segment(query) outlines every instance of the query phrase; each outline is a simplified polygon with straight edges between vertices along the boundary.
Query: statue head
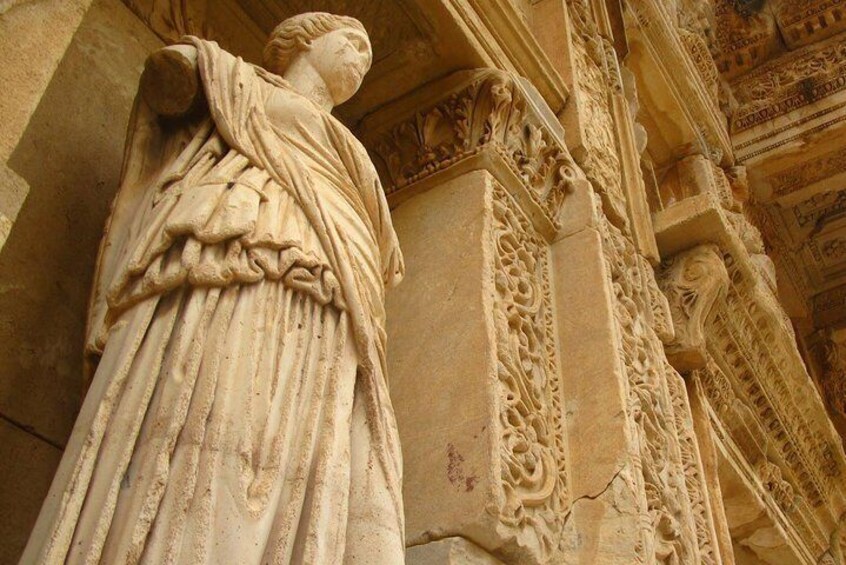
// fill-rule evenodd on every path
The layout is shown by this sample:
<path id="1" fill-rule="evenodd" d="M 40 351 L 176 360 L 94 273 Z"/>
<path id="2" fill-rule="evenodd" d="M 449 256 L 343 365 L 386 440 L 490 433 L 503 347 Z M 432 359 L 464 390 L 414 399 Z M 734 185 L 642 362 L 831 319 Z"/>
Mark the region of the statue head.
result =
<path id="1" fill-rule="evenodd" d="M 323 80 L 335 105 L 348 100 L 358 89 L 372 62 L 372 52 L 369 38 L 363 25 L 355 18 L 319 12 L 310 12 L 291 17 L 280 23 L 273 31 L 264 50 L 264 66 L 268 70 L 283 77 L 294 64 L 308 64 Z"/>

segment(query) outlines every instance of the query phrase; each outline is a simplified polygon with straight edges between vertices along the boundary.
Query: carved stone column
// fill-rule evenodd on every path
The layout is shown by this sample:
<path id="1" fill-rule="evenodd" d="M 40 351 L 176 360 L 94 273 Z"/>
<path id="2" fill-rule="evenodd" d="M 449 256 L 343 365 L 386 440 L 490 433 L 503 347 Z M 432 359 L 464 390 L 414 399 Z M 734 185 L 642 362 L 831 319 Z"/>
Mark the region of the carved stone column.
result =
<path id="1" fill-rule="evenodd" d="M 557 563 L 580 558 L 598 562 L 634 562 L 640 550 L 643 493 L 633 482 L 636 450 L 626 415 L 626 377 L 619 355 L 611 281 L 603 251 L 598 198 L 566 150 L 562 127 L 530 85 L 507 73 L 488 70 L 457 73 L 367 117 L 362 126 L 365 143 L 372 148 L 389 192 L 393 219 L 406 257 L 407 279 L 388 297 L 391 392 L 399 424 L 405 460 L 405 496 L 410 563 L 481 562 Z"/>
<path id="2" fill-rule="evenodd" d="M 632 122 L 633 115 L 655 119 L 649 112 L 637 114 L 638 99 L 629 73 L 618 65 L 618 57 L 633 47 L 626 22 L 634 9 L 640 10 L 642 1 L 620 10 L 616 3 L 569 0 L 568 7 L 575 28 L 573 51 L 578 70 L 576 95 L 581 95 L 582 111 L 578 112 L 587 133 L 578 161 L 602 197 L 602 206 L 595 225 L 607 287 L 595 285 L 597 295 L 608 289 L 616 356 L 613 362 L 619 373 L 607 369 L 597 381 L 595 392 L 603 398 L 593 403 L 597 412 L 616 403 L 609 397 L 621 390 L 624 401 L 618 417 L 626 423 L 619 427 L 629 440 L 631 467 L 622 466 L 620 475 L 630 483 L 640 524 L 637 553 L 627 560 L 620 554 L 605 553 L 594 562 L 677 562 L 720 563 L 707 496 L 707 485 L 700 460 L 683 379 L 665 358 L 663 343 L 673 339 L 674 331 L 666 299 L 659 290 L 651 262 L 658 262 L 648 205 L 647 190 L 642 177 L 640 156 L 645 138 Z M 641 72 L 630 52 L 625 61 L 638 78 L 651 77 L 636 86 L 646 102 L 654 102 L 659 71 Z M 678 125 L 674 113 L 673 134 L 681 133 L 692 141 L 699 136 L 694 123 Z M 593 420 L 607 437 L 614 437 L 607 414 Z M 606 322 L 597 308 L 597 319 L 584 324 L 591 329 Z M 608 355 L 606 348 L 596 349 L 594 357 Z M 621 208 L 628 211 L 628 222 L 621 222 Z M 593 338 L 593 346 L 602 342 Z"/>
<path id="3" fill-rule="evenodd" d="M 392 216 L 406 257 L 407 275 L 402 287 L 388 297 L 391 387 L 404 450 L 407 535 L 411 563 L 430 563 L 445 552 L 444 537 L 466 554 L 483 550 L 494 559 L 535 563 L 554 561 L 564 550 L 562 541 L 570 499 L 559 352 L 557 348 L 549 242 L 563 225 L 558 214 L 569 193 L 581 184 L 580 173 L 563 144 L 551 113 L 519 79 L 498 71 L 462 72 L 414 93 L 369 118 L 363 126 L 365 142 L 375 151 L 393 208 Z M 468 550 L 469 541 L 480 547 Z"/>

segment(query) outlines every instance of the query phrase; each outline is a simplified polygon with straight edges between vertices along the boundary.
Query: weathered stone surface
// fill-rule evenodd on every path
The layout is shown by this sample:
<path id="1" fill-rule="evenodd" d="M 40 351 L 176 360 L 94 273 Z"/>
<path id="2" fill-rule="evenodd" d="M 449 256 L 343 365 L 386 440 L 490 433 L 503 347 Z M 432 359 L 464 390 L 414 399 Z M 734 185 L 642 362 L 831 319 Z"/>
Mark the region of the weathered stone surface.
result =
<path id="1" fill-rule="evenodd" d="M 32 190 L 0 257 L 0 276 L 5 287 L 0 299 L 2 341 L 7 348 L 0 357 L 0 412 L 35 429 L 55 443 L 64 446 L 81 400 L 82 387 L 80 346 L 98 242 L 111 198 L 118 187 L 125 131 L 143 62 L 149 51 L 161 44 L 118 1 L 98 1 L 87 15 L 9 162 Z"/>
<path id="2" fill-rule="evenodd" d="M 5 7 L 0 20 L 0 81 L 4 86 L 4 94 L 0 101 L 0 122 L 4 123 L 0 136 L 0 160 L 6 161 L 18 142 L 66 50 L 86 11 L 91 4 L 91 0 L 53 0 L 45 2 L 20 1 Z"/>
<path id="3" fill-rule="evenodd" d="M 503 563 L 471 542 L 463 538 L 451 537 L 408 548 L 405 563 L 409 565 L 499 565 Z"/>
<path id="4" fill-rule="evenodd" d="M 846 507 L 843 400 L 846 319 L 845 104 L 843 49 L 846 15 L 840 1 L 630 0 L 403 0 L 97 1 L 79 26 L 87 2 L 0 1 L 0 31 L 10 48 L 0 75 L 10 77 L 10 94 L 0 100 L 0 150 L 0 240 L 9 236 L 0 258 L 0 334 L 7 350 L 0 356 L 0 413 L 21 425 L 2 432 L 9 446 L 63 444 L 79 399 L 83 322 L 96 242 L 118 174 L 123 131 L 146 53 L 188 32 L 219 41 L 225 49 L 257 64 L 266 37 L 281 19 L 314 8 L 358 17 L 371 33 L 374 67 L 340 115 L 378 164 L 409 266 L 405 284 L 387 300 L 391 389 L 403 445 L 409 563 L 705 563 L 805 563 L 837 565 L 843 560 Z M 2 495 L 25 513 L 42 490 L 40 477 L 56 461 L 38 454 L 30 471 Z M 31 518 L 3 514 L 12 560 Z M 178 49 L 166 51 L 158 69 L 192 67 L 192 58 Z M 164 115 L 194 107 L 196 84 L 188 81 L 178 108 L 156 107 Z M 170 102 L 165 81 L 144 83 L 145 100 Z M 130 409 L 111 433 L 127 433 Z M 350 510 L 380 516 L 359 499 Z M 347 536 L 351 543 L 367 539 L 368 528 Z"/>
<path id="5" fill-rule="evenodd" d="M 485 240 L 490 237 L 488 196 L 493 180 L 482 171 L 464 175 L 409 199 L 392 211 L 393 221 L 407 257 L 405 281 L 387 297 L 388 334 L 391 345 L 389 370 L 404 458 L 404 490 L 408 539 L 411 544 L 425 543 L 429 538 L 473 533 L 487 521 L 486 505 L 494 504 L 498 479 L 495 474 L 494 390 L 491 372 L 494 366 L 490 320 L 492 281 L 482 285 L 487 270 Z"/>
<path id="6" fill-rule="evenodd" d="M 110 201 L 118 184 L 125 131 L 137 82 L 146 54 L 161 43 L 116 0 L 95 2 L 86 15 L 38 103 L 0 181 L 7 191 L 12 184 L 19 187 L 9 202 L 9 191 L 0 196 L 8 220 L 9 238 L 0 255 L 0 278 L 3 288 L 0 298 L 0 336 L 4 345 L 0 357 L 0 412 L 54 445 L 15 431 L 17 441 L 35 445 L 32 457 L 3 457 L 0 461 L 0 474 L 9 478 L 1 507 L 8 509 L 0 518 L 4 539 L 15 546 L 4 546 L 3 562 L 15 562 L 22 551 L 76 415 L 83 391 L 81 346 L 96 249 Z M 73 20 L 52 16 L 52 28 L 61 27 L 58 22 L 74 25 Z M 15 10 L 32 10 L 36 3 L 15 7 L 1 18 L 11 17 Z M 15 207 L 27 199 L 19 215 Z M 28 58 L 29 64 L 37 65 L 36 59 Z"/>

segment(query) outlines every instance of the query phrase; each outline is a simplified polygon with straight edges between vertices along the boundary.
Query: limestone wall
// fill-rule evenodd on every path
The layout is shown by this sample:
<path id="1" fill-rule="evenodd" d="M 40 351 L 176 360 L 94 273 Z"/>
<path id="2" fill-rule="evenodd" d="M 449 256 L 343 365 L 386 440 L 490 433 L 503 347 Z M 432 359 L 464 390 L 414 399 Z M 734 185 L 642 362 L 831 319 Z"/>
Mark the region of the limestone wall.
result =
<path id="1" fill-rule="evenodd" d="M 8 166 L 29 185 L 29 190 L 0 256 L 0 458 L 0 556 L 0 563 L 13 563 L 23 549 L 76 416 L 83 392 L 82 367 L 82 344 L 88 296 L 98 245 L 111 199 L 118 186 L 125 131 L 145 56 L 162 43 L 118 0 L 97 0 L 86 14 L 9 159 Z M 52 21 L 49 25 L 60 28 L 64 21 Z"/>

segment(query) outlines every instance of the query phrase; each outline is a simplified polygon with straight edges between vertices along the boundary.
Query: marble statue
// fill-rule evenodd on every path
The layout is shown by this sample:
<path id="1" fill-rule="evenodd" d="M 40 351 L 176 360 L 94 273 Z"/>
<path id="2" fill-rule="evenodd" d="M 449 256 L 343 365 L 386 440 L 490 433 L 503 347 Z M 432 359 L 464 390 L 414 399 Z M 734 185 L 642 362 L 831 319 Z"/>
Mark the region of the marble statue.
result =
<path id="1" fill-rule="evenodd" d="M 62 461 L 23 558 L 24 563 L 402 563 L 404 551 L 400 448 L 386 383 L 384 312 L 384 289 L 400 280 L 405 268 L 379 179 L 362 145 L 329 112 L 356 92 L 373 59 L 366 29 L 353 18 L 310 12 L 283 21 L 273 32 L 265 50 L 265 69 L 247 63 L 210 42 L 193 37 L 154 53 L 147 62 L 130 127 L 121 186 L 102 244 L 91 307 L 87 348 L 97 369 Z"/>

